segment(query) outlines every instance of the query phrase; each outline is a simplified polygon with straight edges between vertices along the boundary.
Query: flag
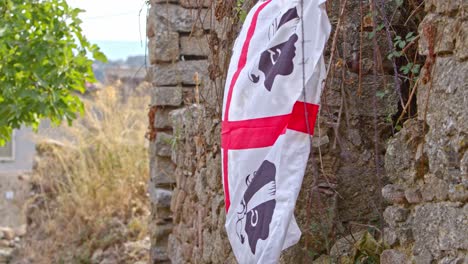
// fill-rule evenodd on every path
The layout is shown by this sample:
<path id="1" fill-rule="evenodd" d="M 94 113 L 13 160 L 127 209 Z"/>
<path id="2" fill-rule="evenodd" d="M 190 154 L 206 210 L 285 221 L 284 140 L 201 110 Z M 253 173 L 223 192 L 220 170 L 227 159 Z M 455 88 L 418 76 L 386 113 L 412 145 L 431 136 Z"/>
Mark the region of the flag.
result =
<path id="1" fill-rule="evenodd" d="M 234 46 L 225 88 L 222 124 L 222 154 L 223 184 L 226 208 L 226 230 L 234 253 L 239 263 L 277 263 L 282 251 L 298 242 L 301 234 L 293 213 L 302 182 L 310 150 L 310 141 L 319 107 L 319 102 L 325 74 L 323 51 L 330 32 L 330 24 L 324 8 L 324 0 L 267 0 L 258 2 L 249 13 Z"/>

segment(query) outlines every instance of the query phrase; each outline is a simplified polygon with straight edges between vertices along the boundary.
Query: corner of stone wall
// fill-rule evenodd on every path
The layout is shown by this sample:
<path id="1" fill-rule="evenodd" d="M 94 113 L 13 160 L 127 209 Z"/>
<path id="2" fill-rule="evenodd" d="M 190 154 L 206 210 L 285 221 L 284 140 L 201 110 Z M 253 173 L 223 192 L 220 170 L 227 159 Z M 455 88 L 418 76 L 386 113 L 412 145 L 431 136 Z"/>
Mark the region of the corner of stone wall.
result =
<path id="1" fill-rule="evenodd" d="M 148 21 L 149 55 L 151 66 L 147 76 L 153 85 L 152 104 L 155 114 L 153 127 L 157 135 L 150 144 L 150 163 L 151 179 L 149 187 L 150 198 L 152 203 L 152 216 L 150 220 L 152 248 L 152 263 L 224 263 L 230 256 L 230 248 L 224 232 L 224 203 L 221 185 L 221 163 L 219 154 L 220 120 L 211 107 L 207 107 L 203 103 L 217 104 L 219 98 L 215 98 L 214 84 L 209 78 L 209 57 L 213 55 L 208 44 L 212 36 L 213 23 L 211 13 L 211 0 L 152 0 Z"/>
<path id="2" fill-rule="evenodd" d="M 384 217 L 388 226 L 385 230 L 385 241 L 391 248 L 381 255 L 381 264 L 402 263 L 430 264 L 435 263 L 468 263 L 468 257 L 468 166 L 468 143 L 468 113 L 466 109 L 468 94 L 468 24 L 464 15 L 468 8 L 466 1 L 440 1 L 432 0 L 425 3 L 427 14 L 419 28 L 420 39 L 419 52 L 427 57 L 426 65 L 421 75 L 423 79 L 418 90 L 417 100 L 419 112 L 418 117 L 405 123 L 403 128 L 388 144 L 385 166 L 391 183 L 382 189 L 382 194 L 391 205 L 384 211 Z"/>

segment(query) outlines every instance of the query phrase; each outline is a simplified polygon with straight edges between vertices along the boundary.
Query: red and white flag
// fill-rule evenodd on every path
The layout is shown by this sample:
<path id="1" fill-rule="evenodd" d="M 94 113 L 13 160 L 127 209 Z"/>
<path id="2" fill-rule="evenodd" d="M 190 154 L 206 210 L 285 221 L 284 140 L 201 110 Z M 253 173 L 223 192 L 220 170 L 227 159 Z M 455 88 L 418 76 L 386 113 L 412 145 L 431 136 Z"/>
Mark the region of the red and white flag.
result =
<path id="1" fill-rule="evenodd" d="M 282 250 L 297 243 L 301 234 L 293 214 L 296 202 L 301 186 L 310 150 L 310 141 L 319 107 L 319 103 L 325 71 L 323 51 L 330 32 L 330 24 L 323 4 L 326 0 L 267 0 L 258 2 L 249 14 L 234 47 L 225 89 L 222 126 L 223 182 L 227 215 L 225 227 L 234 253 L 239 263 L 277 263 Z"/>

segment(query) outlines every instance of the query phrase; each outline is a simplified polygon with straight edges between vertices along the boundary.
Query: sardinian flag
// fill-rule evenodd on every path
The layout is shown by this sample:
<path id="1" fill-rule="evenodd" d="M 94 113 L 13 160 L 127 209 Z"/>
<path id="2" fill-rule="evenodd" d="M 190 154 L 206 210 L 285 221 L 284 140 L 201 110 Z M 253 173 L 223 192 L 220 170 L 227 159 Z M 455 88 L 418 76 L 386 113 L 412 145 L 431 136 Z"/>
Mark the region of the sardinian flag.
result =
<path id="1" fill-rule="evenodd" d="M 325 71 L 323 56 L 323 51 L 330 32 L 330 24 L 323 5 L 325 0 L 267 0 L 258 2 L 249 14 L 234 47 L 225 89 L 222 128 L 222 148 L 223 182 L 227 215 L 225 225 L 232 248 L 239 263 L 276 263 L 280 257 L 281 251 L 297 243 L 301 234 L 293 214 L 298 194 L 300 190 L 310 150 L 310 141 L 319 107 L 319 103 Z"/>

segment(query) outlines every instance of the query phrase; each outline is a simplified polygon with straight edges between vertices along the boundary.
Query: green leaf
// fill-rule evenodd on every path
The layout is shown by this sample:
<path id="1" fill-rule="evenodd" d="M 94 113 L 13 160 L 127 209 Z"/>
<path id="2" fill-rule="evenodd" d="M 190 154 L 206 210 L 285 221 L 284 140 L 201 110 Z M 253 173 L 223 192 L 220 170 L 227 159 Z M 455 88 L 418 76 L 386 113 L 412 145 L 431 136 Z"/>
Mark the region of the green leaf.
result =
<path id="1" fill-rule="evenodd" d="M 42 118 L 47 118 L 58 124 L 62 121 L 72 122 L 84 109 L 78 97 L 74 95 L 76 91 L 84 92 L 84 82 L 94 80 L 91 55 L 95 60 L 108 61 L 105 56 L 96 45 L 91 44 L 82 33 L 81 26 L 81 20 L 77 17 L 82 10 L 69 7 L 66 0 L 35 0 L 31 1 L 13 0 L 1 0 L 0 11 L 0 66 L 0 139 L 3 143 L 8 137 L 8 131 L 24 125 L 36 128 Z"/>
<path id="2" fill-rule="evenodd" d="M 406 45 L 406 41 L 399 41 L 398 44 L 399 48 L 403 49 Z"/>
<path id="3" fill-rule="evenodd" d="M 98 50 L 95 50 L 93 53 L 93 58 L 96 60 L 98 60 L 105 63 L 107 62 L 107 56 L 106 58 L 105 54 Z"/>
<path id="4" fill-rule="evenodd" d="M 405 39 L 407 39 L 407 40 L 411 38 L 412 36 L 413 38 L 414 32 L 410 32 L 406 35 Z"/>

